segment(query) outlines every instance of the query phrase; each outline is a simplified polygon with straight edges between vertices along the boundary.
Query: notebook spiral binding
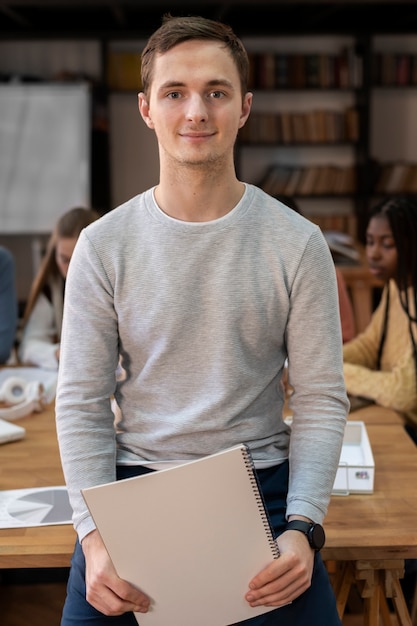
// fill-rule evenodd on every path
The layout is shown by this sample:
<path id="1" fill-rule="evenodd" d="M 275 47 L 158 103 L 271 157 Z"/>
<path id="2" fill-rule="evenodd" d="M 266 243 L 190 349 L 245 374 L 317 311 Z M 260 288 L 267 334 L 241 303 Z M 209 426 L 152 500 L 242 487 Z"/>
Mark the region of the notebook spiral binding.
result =
<path id="1" fill-rule="evenodd" d="M 279 548 L 275 540 L 269 516 L 256 471 L 253 459 L 249 447 L 243 443 L 242 451 L 245 464 L 248 472 L 259 510 L 264 528 L 267 535 L 269 544 L 271 548 L 272 554 L 274 559 L 280 556 Z"/>

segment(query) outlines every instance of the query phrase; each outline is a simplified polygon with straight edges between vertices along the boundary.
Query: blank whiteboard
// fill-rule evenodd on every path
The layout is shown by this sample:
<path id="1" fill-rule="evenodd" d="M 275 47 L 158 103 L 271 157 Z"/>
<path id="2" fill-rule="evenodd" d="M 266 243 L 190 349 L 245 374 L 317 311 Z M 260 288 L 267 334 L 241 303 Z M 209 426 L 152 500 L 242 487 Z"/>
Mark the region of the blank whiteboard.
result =
<path id="1" fill-rule="evenodd" d="M 90 125 L 91 113 L 90 90 L 87 84 L 38 84 L 12 84 L 0 85 L 0 234 L 38 234 L 51 232 L 58 218 L 68 209 L 77 205 L 90 206 Z"/>

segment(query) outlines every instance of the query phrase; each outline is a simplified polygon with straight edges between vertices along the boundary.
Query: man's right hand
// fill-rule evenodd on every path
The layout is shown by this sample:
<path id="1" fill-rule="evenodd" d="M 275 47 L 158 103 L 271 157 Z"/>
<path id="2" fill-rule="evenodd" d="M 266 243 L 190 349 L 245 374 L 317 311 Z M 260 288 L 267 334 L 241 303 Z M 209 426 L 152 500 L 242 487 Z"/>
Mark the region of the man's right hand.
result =
<path id="1" fill-rule="evenodd" d="M 98 531 L 94 530 L 83 538 L 81 543 L 86 562 L 86 600 L 99 611 L 108 616 L 114 616 L 129 612 L 139 612 L 146 613 L 150 605 L 149 597 L 132 585 L 118 576 Z"/>

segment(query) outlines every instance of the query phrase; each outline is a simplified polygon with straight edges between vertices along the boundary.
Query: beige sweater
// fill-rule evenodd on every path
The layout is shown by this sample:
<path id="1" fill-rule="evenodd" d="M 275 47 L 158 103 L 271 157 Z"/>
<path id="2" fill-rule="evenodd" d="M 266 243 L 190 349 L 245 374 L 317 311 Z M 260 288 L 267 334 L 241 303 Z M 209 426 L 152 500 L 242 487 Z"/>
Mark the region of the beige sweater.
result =
<path id="1" fill-rule="evenodd" d="M 383 327 L 387 290 L 383 292 L 380 304 L 375 311 L 367 328 L 353 340 L 345 344 L 343 348 L 345 382 L 348 393 L 355 396 L 362 396 L 372 400 L 379 405 L 393 409 L 402 413 L 407 420 L 417 426 L 417 397 L 416 372 L 409 330 L 409 321 L 400 301 L 398 289 L 394 281 L 390 281 L 388 286 L 390 293 L 390 304 L 386 337 L 381 360 L 381 371 L 375 370 L 379 344 Z M 417 337 L 416 323 L 413 327 L 414 337 Z"/>

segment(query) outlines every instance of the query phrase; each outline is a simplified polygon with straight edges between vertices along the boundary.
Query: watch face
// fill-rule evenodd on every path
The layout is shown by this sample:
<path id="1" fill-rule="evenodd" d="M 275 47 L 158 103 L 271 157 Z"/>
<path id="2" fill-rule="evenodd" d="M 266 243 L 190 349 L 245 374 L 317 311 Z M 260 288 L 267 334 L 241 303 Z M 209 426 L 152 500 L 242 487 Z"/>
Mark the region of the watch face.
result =
<path id="1" fill-rule="evenodd" d="M 323 546 L 325 542 L 325 535 L 323 527 L 319 524 L 315 524 L 311 529 L 310 534 L 311 532 L 312 547 L 316 549 L 316 550 L 320 550 Z"/>
<path id="2" fill-rule="evenodd" d="M 320 550 L 324 546 L 325 540 L 325 533 L 323 527 L 319 524 L 317 524 L 301 520 L 290 520 L 287 525 L 287 529 L 292 530 L 296 530 L 301 532 L 307 537 L 310 547 L 316 550 Z"/>

